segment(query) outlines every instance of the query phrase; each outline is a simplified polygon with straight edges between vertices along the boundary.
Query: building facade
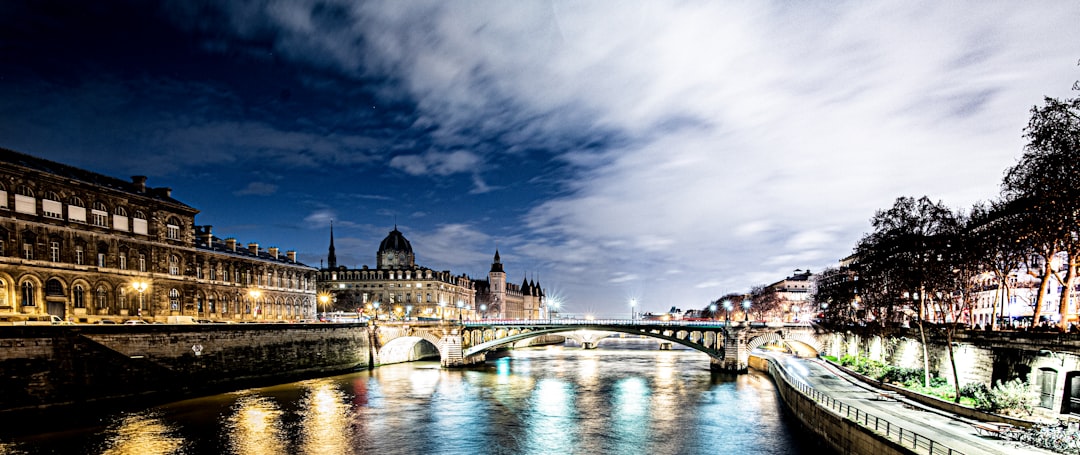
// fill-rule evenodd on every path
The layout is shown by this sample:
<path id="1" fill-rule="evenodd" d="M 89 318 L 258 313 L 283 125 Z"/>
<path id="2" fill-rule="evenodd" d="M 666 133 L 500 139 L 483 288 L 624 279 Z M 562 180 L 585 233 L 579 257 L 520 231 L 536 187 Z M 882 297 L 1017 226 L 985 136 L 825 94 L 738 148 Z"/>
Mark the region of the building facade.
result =
<path id="1" fill-rule="evenodd" d="M 415 318 L 435 320 L 494 318 L 509 318 L 520 319 L 541 316 L 543 297 L 542 289 L 538 285 L 525 283 L 521 287 L 508 283 L 497 251 L 487 280 L 474 280 L 467 275 L 435 270 L 416 264 L 412 245 L 396 227 L 383 239 L 377 251 L 375 269 L 364 265 L 360 269 L 337 265 L 332 228 L 326 268 L 319 271 L 317 280 L 320 297 L 325 297 L 326 306 L 322 311 L 338 310 L 357 311 L 366 316 L 381 319 L 402 319 Z"/>
<path id="2" fill-rule="evenodd" d="M 317 269 L 296 262 L 294 250 L 281 253 L 277 247 L 262 249 L 255 242 L 240 246 L 236 240 L 215 238 L 211 226 L 196 226 L 195 217 L 199 211 L 173 198 L 169 188 L 148 188 L 146 177 L 136 176 L 129 182 L 5 149 L 0 149 L 0 312 L 51 314 L 79 322 L 117 321 L 132 318 L 163 322 L 173 315 L 225 321 L 311 319 L 315 311 L 315 278 Z"/>

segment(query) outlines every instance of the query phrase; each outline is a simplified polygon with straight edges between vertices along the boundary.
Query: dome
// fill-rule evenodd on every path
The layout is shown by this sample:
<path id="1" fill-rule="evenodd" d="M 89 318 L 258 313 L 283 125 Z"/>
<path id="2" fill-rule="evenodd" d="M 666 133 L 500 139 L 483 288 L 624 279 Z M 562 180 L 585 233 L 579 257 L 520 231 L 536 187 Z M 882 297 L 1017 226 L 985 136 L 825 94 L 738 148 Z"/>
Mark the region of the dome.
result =
<path id="1" fill-rule="evenodd" d="M 389 251 L 411 253 L 413 252 L 410 242 L 405 238 L 401 232 L 397 230 L 395 225 L 394 230 L 390 232 L 386 238 L 381 242 L 378 253 L 383 253 Z"/>

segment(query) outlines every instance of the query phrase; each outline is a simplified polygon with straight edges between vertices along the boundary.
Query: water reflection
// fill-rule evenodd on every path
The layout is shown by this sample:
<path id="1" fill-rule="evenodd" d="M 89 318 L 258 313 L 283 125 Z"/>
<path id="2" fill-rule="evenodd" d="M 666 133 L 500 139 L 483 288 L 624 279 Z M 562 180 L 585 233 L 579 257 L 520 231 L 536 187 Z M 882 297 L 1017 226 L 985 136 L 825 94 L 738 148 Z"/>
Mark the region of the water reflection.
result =
<path id="1" fill-rule="evenodd" d="M 101 453 L 107 455 L 172 454 L 178 453 L 185 441 L 176 434 L 176 430 L 169 425 L 157 412 L 150 411 L 142 413 L 121 416 L 115 423 L 105 430 L 105 440 Z"/>
<path id="2" fill-rule="evenodd" d="M 106 425 L 24 436 L 0 436 L 0 455 L 62 453 L 151 454 L 430 454 L 474 454 L 627 453 L 673 454 L 724 453 L 796 455 L 827 453 L 795 435 L 793 424 L 785 417 L 771 381 L 763 375 L 718 376 L 710 373 L 708 357 L 690 350 L 658 351 L 655 344 L 631 339 L 611 347 L 606 339 L 600 349 L 552 348 L 514 351 L 510 357 L 494 360 L 477 369 L 443 370 L 436 361 L 389 365 L 364 372 L 178 402 L 136 413 L 98 416 Z"/>

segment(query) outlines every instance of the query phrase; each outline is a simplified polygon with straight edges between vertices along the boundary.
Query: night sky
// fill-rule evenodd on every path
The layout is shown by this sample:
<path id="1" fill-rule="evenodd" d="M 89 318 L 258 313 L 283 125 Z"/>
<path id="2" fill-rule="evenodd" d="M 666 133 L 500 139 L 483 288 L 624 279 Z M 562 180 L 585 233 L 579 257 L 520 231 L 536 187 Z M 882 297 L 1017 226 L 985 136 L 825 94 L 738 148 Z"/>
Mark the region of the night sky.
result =
<path id="1" fill-rule="evenodd" d="M 717 2 L 347 1 L 9 1 L 0 2 L 0 146 L 119 178 L 147 174 L 149 186 L 173 188 L 173 197 L 202 211 L 195 223 L 213 225 L 215 235 L 297 251 L 301 262 L 318 267 L 326 256 L 332 220 L 339 265 L 373 267 L 379 242 L 396 225 L 411 242 L 420 265 L 484 279 L 497 247 L 511 282 L 537 279 L 566 312 L 628 317 L 631 297 L 646 311 L 700 308 L 722 295 L 778 280 L 798 269 L 821 270 L 849 254 L 877 209 L 887 208 L 897 196 L 928 196 L 958 210 L 997 196 L 1003 172 L 1020 157 L 1029 110 L 1046 96 L 1065 97 L 1080 74 L 1080 1 Z"/>

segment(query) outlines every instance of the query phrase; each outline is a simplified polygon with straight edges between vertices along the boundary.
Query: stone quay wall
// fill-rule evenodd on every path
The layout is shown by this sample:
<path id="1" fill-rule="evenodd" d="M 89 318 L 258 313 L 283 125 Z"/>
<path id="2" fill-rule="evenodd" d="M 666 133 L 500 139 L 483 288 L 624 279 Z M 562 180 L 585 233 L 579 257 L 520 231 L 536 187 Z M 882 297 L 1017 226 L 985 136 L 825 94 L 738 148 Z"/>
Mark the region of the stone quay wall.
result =
<path id="1" fill-rule="evenodd" d="M 880 434 L 872 432 L 850 419 L 836 413 L 815 401 L 791 385 L 777 370 L 784 368 L 769 358 L 751 355 L 748 362 L 750 367 L 770 374 L 784 403 L 796 418 L 807 428 L 818 436 L 837 453 L 845 455 L 873 454 L 878 455 L 914 455 L 916 452 Z"/>
<path id="2" fill-rule="evenodd" d="M 266 385 L 363 369 L 371 366 L 370 335 L 367 327 L 349 324 L 200 324 L 196 325 L 9 326 L 0 328 L 0 415 L 27 413 L 37 414 L 86 406 L 99 407 L 152 398 L 173 400 L 198 394 L 213 393 L 253 386 Z"/>

